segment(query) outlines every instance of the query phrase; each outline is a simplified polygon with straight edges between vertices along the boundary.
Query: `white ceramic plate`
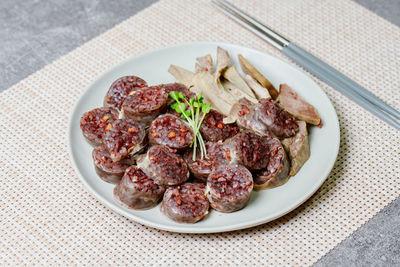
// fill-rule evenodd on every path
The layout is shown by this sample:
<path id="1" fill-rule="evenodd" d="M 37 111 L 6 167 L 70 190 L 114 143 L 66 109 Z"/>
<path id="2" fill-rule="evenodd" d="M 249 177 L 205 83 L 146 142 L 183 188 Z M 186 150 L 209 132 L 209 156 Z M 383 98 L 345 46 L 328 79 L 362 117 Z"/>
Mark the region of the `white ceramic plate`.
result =
<path id="1" fill-rule="evenodd" d="M 275 219 L 293 210 L 310 197 L 322 184 L 332 169 L 338 153 L 340 134 L 337 115 L 329 99 L 316 83 L 300 70 L 272 56 L 253 49 L 231 44 L 204 42 L 196 42 L 170 47 L 148 52 L 138 56 L 132 57 L 112 68 L 97 79 L 81 96 L 70 116 L 68 139 L 71 160 L 76 172 L 91 193 L 109 208 L 137 222 L 159 229 L 176 232 L 191 233 L 206 233 L 236 230 L 259 225 Z M 323 128 L 311 127 L 310 136 L 311 155 L 309 159 L 297 175 L 293 177 L 284 185 L 275 189 L 253 192 L 248 205 L 243 209 L 237 212 L 226 214 L 211 210 L 209 215 L 200 222 L 193 224 L 179 224 L 169 219 L 160 212 L 159 207 L 144 211 L 130 210 L 119 205 L 114 201 L 112 192 L 114 185 L 103 182 L 95 173 L 91 156 L 92 148 L 87 144 L 82 135 L 79 124 L 80 118 L 83 113 L 97 107 L 102 106 L 103 97 L 113 81 L 122 76 L 129 75 L 135 75 L 141 77 L 151 85 L 173 82 L 174 78 L 167 72 L 169 65 L 174 64 L 192 70 L 194 66 L 195 58 L 209 53 L 214 56 L 218 45 L 228 50 L 237 66 L 237 55 L 241 54 L 251 62 L 278 88 L 280 83 L 287 83 L 316 108 L 323 122 Z"/>

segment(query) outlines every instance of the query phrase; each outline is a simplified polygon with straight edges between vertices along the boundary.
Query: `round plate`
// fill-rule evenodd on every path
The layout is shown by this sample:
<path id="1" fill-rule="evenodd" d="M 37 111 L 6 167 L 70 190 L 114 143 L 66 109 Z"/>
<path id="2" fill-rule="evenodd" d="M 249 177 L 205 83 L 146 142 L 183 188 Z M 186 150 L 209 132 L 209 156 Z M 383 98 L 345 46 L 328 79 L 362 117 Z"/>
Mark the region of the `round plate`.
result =
<path id="1" fill-rule="evenodd" d="M 109 208 L 135 221 L 151 227 L 169 231 L 187 233 L 206 233 L 236 230 L 259 225 L 275 219 L 293 210 L 310 197 L 321 185 L 327 177 L 333 166 L 337 156 L 339 146 L 340 134 L 337 115 L 328 97 L 315 82 L 300 70 L 272 56 L 253 49 L 231 44 L 207 42 L 196 42 L 170 47 L 148 52 L 138 56 L 130 58 L 114 67 L 99 77 L 81 96 L 71 114 L 68 135 L 69 150 L 72 163 L 76 172 L 91 193 Z M 128 209 L 119 205 L 114 201 L 112 193 L 114 186 L 103 181 L 96 175 L 91 158 L 92 147 L 85 140 L 81 132 L 79 124 L 81 115 L 85 112 L 102 105 L 103 97 L 114 80 L 124 75 L 135 75 L 141 77 L 151 85 L 176 81 L 167 71 L 171 63 L 192 70 L 194 69 L 195 58 L 208 54 L 215 56 L 217 45 L 229 51 L 235 65 L 238 66 L 237 55 L 241 54 L 246 58 L 278 88 L 280 83 L 286 83 L 290 86 L 316 108 L 323 122 L 323 128 L 311 127 L 309 135 L 311 151 L 311 156 L 298 174 L 293 177 L 284 185 L 270 190 L 254 191 L 248 204 L 244 209 L 233 213 L 221 213 L 213 210 L 200 222 L 193 224 L 179 224 L 169 219 L 161 213 L 159 207 L 144 211 L 137 211 Z"/>

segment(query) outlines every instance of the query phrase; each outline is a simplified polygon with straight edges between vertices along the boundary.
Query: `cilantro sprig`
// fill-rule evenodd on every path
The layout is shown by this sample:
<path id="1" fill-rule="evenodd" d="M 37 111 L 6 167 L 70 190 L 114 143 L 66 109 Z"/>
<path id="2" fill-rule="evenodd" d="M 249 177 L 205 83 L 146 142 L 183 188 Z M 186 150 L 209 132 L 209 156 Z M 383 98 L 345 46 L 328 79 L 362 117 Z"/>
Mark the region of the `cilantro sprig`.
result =
<path id="1" fill-rule="evenodd" d="M 207 158 L 206 147 L 204 141 L 200 132 L 200 127 L 203 121 L 205 116 L 211 110 L 211 105 L 207 103 L 203 103 L 204 98 L 201 93 L 195 97 L 188 99 L 184 96 L 182 92 L 173 91 L 169 93 L 169 97 L 176 101 L 170 107 L 175 110 L 178 114 L 181 114 L 182 119 L 186 120 L 193 131 L 194 137 L 190 147 L 193 147 L 193 160 L 196 161 L 196 156 L 197 146 L 201 147 L 200 148 L 201 160 L 203 157 Z"/>

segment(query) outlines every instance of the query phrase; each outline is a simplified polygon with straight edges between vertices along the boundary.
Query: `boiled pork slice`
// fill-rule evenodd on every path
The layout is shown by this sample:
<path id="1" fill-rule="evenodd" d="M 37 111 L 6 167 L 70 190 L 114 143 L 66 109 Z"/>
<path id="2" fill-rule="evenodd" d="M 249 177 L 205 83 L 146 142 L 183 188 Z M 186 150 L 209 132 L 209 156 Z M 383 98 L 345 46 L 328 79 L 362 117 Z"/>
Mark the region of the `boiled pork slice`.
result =
<path id="1" fill-rule="evenodd" d="M 280 104 L 288 113 L 292 115 L 296 118 L 304 121 L 311 124 L 318 125 L 321 123 L 321 119 L 313 106 L 306 101 L 299 95 L 289 86 L 286 84 L 280 84 L 280 91 L 279 98 Z"/>
<path id="2" fill-rule="evenodd" d="M 299 130 L 297 134 L 293 137 L 282 140 L 282 144 L 287 152 L 289 156 L 291 163 L 291 168 L 289 174 L 291 176 L 295 176 L 301 168 L 310 157 L 310 149 L 306 122 L 302 121 L 297 121 L 298 127 L 299 125 Z"/>

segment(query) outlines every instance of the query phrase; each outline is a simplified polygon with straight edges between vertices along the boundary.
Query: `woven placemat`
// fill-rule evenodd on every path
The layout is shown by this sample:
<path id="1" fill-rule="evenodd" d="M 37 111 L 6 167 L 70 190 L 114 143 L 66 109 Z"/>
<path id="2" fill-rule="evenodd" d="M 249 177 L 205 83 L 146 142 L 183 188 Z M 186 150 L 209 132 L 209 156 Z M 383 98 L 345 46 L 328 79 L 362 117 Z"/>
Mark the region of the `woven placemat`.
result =
<path id="1" fill-rule="evenodd" d="M 167 265 L 250 265 L 271 264 L 308 265 L 314 263 L 368 220 L 400 194 L 399 132 L 380 121 L 326 85 L 316 80 L 333 102 L 339 116 L 342 136 L 339 156 L 329 178 L 311 199 L 291 213 L 270 223 L 245 230 L 218 234 L 204 234 L 194 235 L 170 233 L 149 228 L 129 220 L 111 211 L 89 194 L 72 169 L 68 156 L 66 132 L 70 111 L 81 93 L 93 80 L 115 64 L 131 55 L 137 55 L 147 50 L 189 41 L 204 40 L 229 42 L 256 48 L 289 61 L 277 51 L 215 10 L 208 1 L 163 0 L 80 47 L 17 84 L 0 95 L 0 194 L 0 263 L 11 265 L 46 265 L 51 263 L 77 265 Z M 400 29 L 350 1 L 287 0 L 251 1 L 238 0 L 233 3 L 345 73 L 395 107 L 400 109 Z"/>

